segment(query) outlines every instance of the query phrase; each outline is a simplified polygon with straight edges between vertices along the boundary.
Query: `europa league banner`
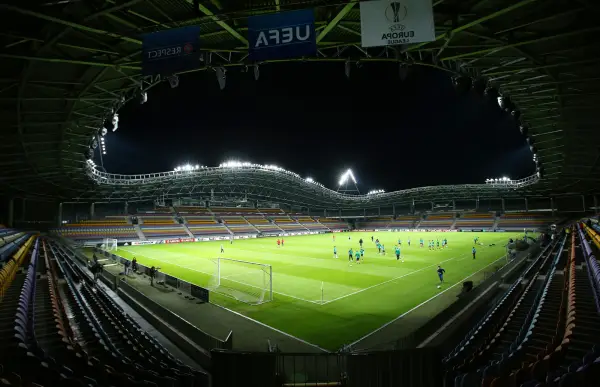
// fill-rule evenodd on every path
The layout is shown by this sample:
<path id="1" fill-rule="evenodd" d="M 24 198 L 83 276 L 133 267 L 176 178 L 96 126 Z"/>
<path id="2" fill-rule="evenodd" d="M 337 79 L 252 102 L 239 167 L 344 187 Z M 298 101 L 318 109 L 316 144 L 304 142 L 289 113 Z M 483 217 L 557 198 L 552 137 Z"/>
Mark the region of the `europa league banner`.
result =
<path id="1" fill-rule="evenodd" d="M 391 45 L 398 45 L 431 41 L 435 41 L 435 27 L 431 0 L 379 0 L 379 1 L 360 2 L 362 47 L 371 47 Z"/>

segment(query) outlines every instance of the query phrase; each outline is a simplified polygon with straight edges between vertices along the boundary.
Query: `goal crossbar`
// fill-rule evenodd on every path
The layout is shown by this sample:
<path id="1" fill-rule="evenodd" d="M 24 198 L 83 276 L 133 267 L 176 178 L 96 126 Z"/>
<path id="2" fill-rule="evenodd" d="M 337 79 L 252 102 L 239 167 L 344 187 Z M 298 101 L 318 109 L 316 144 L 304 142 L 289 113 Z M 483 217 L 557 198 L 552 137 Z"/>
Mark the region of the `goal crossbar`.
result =
<path id="1" fill-rule="evenodd" d="M 105 238 L 103 241 L 103 249 L 106 251 L 116 251 L 117 249 L 117 239 L 113 238 Z"/>
<path id="2" fill-rule="evenodd" d="M 216 266 L 214 275 L 210 278 L 209 289 L 214 292 L 222 294 L 248 304 L 256 305 L 271 301 L 273 300 L 272 279 L 272 265 L 221 257 L 213 260 Z"/>

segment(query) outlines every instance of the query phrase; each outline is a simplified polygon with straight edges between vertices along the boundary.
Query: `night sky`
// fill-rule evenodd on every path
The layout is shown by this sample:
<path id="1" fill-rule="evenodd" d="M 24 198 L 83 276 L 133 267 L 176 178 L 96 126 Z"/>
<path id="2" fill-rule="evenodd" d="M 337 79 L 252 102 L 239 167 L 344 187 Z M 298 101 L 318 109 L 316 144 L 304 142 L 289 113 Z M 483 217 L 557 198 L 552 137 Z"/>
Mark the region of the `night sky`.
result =
<path id="1" fill-rule="evenodd" d="M 468 183 L 482 183 L 486 178 L 506 176 L 516 179 L 531 175 L 535 169 L 527 145 L 509 114 L 501 112 L 497 105 L 474 93 L 458 96 L 445 73 L 426 67 L 413 68 L 405 81 L 399 80 L 397 64 L 365 64 L 360 70 L 353 65 L 351 79 L 346 79 L 343 63 L 294 63 L 261 66 L 259 82 L 254 80 L 252 72 L 244 73 L 235 68 L 228 71 L 226 90 L 220 91 L 213 71 L 181 75 L 179 88 L 172 89 L 166 82 L 150 90 L 146 105 L 131 100 L 120 112 L 119 131 L 107 135 L 107 153 L 103 162 L 108 172 L 129 174 L 168 171 L 185 162 L 210 166 L 229 160 L 278 165 L 335 189 L 341 173 L 351 167 L 363 192 L 373 189 L 395 190 L 428 185 Z"/>

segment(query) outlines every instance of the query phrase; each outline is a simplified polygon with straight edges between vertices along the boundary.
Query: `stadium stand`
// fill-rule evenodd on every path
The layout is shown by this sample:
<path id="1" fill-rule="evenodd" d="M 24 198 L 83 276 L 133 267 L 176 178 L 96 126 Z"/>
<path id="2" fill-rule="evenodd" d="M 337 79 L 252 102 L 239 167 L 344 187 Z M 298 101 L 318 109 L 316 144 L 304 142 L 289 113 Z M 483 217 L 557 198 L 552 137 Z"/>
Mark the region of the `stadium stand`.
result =
<path id="1" fill-rule="evenodd" d="M 211 207 L 210 210 L 211 211 L 218 216 L 225 215 L 245 215 L 258 214 L 258 210 L 253 208 L 239 207 Z"/>
<path id="2" fill-rule="evenodd" d="M 542 229 L 547 227 L 556 220 L 543 213 L 515 212 L 517 213 L 508 213 L 502 214 L 499 220 L 497 228 L 503 230 L 512 230 L 517 229 L 521 230 L 525 228 L 530 229 Z"/>
<path id="3" fill-rule="evenodd" d="M 237 235 L 242 234 L 256 234 L 257 230 L 248 223 L 244 217 L 240 216 L 222 216 L 221 218 L 225 226 L 232 232 Z"/>
<path id="4" fill-rule="evenodd" d="M 266 215 L 284 214 L 286 213 L 282 210 L 278 208 L 260 208 L 256 210 L 258 213 Z"/>
<path id="5" fill-rule="evenodd" d="M 154 214 L 150 215 L 144 214 L 138 214 L 137 216 L 138 220 L 141 220 L 139 224 L 152 225 L 162 225 L 175 224 L 176 222 L 172 214 L 166 214 L 162 215 Z"/>
<path id="6" fill-rule="evenodd" d="M 281 229 L 267 219 L 262 216 L 247 216 L 246 218 L 248 222 L 258 230 L 263 233 L 278 233 L 282 231 Z"/>
<path id="7" fill-rule="evenodd" d="M 51 233 L 67 238 L 75 240 L 97 241 L 106 238 L 115 238 L 121 240 L 127 240 L 138 239 L 138 236 L 133 225 L 129 224 L 125 217 L 111 217 L 100 220 L 88 220 L 73 224 L 68 224 L 62 227 L 56 229 L 52 229 Z"/>
<path id="8" fill-rule="evenodd" d="M 93 286 L 91 278 L 67 256 L 60 246 L 46 240 L 36 241 L 31 255 L 24 253 L 19 263 L 28 263 L 26 272 L 15 275 L 0 306 L 0 341 L 2 348 L 0 352 L 0 384 L 11 386 L 124 386 L 208 386 L 207 375 L 203 372 L 195 370 L 177 360 L 158 342 L 138 326 L 102 289 Z"/>
<path id="9" fill-rule="evenodd" d="M 340 219 L 330 218 L 319 218 L 319 221 L 330 230 L 348 230 L 350 227 L 348 223 Z"/>
<path id="10" fill-rule="evenodd" d="M 414 228 L 419 220 L 419 216 L 413 215 L 399 215 L 388 224 L 388 228 L 392 229 L 396 228 L 401 229 L 405 229 Z"/>
<path id="11" fill-rule="evenodd" d="M 390 224 L 393 220 L 393 218 L 391 217 L 379 217 L 375 218 L 370 218 L 365 220 L 358 223 L 357 222 L 357 227 L 360 229 L 368 228 L 371 229 L 373 228 L 378 229 L 388 229 Z"/>
<path id="12" fill-rule="evenodd" d="M 272 219 L 275 224 L 284 231 L 289 232 L 294 232 L 307 231 L 307 228 L 292 218 L 288 215 L 269 215 L 270 219 Z"/>
<path id="13" fill-rule="evenodd" d="M 421 222 L 419 228 L 428 229 L 428 228 L 439 229 L 449 229 L 454 222 L 454 213 L 443 213 L 441 214 L 427 214 L 425 218 Z"/>
<path id="14" fill-rule="evenodd" d="M 326 231 L 327 229 L 324 225 L 319 222 L 308 216 L 297 216 L 296 219 L 297 221 L 310 231 Z"/>
<path id="15" fill-rule="evenodd" d="M 195 206 L 180 206 L 178 207 L 174 207 L 174 210 L 178 215 L 183 216 L 196 214 L 203 215 L 209 215 L 210 213 L 208 208 Z"/>
<path id="16" fill-rule="evenodd" d="M 595 386 L 600 365 L 600 337 L 598 329 L 600 318 L 595 287 L 597 282 L 593 275 L 593 266 L 581 266 L 590 255 L 582 231 L 578 228 L 563 236 L 560 241 L 546 248 L 491 309 L 446 359 L 447 376 L 445 384 L 460 387 L 480 386 L 487 387 L 532 386 Z"/>
<path id="17" fill-rule="evenodd" d="M 489 230 L 493 228 L 495 220 L 495 213 L 462 213 L 456 221 L 455 228 L 461 230 L 482 229 Z"/>
<path id="18" fill-rule="evenodd" d="M 198 236 L 213 236 L 230 235 L 227 229 L 223 224 L 219 223 L 215 220 L 213 216 L 187 216 L 184 218 L 188 228 L 193 235 Z"/>
<path id="19" fill-rule="evenodd" d="M 165 225 L 157 224 L 150 225 L 142 224 L 140 228 L 145 237 L 149 239 L 159 239 L 164 237 L 171 238 L 171 237 L 178 238 L 185 238 L 190 237 L 183 226 L 178 224 Z"/>

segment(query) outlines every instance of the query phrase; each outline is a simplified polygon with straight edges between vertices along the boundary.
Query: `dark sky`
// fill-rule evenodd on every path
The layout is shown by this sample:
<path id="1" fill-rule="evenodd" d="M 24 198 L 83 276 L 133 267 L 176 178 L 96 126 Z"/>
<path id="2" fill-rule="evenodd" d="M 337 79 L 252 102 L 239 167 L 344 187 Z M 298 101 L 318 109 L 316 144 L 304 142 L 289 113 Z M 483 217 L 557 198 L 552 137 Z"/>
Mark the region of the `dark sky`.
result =
<path id="1" fill-rule="evenodd" d="M 107 136 L 106 170 L 115 173 L 142 173 L 168 171 L 185 162 L 213 166 L 230 159 L 263 164 L 274 164 L 318 181 L 330 188 L 336 188 L 340 174 L 348 168 L 352 169 L 363 192 L 373 189 L 394 190 L 428 185 L 483 182 L 486 178 L 506 176 L 516 179 L 533 174 L 534 167 L 529 150 L 509 114 L 502 113 L 497 106 L 474 93 L 458 96 L 446 74 L 430 68 L 415 67 L 404 82 L 399 80 L 397 66 L 393 64 L 366 64 L 360 69 L 353 66 L 351 80 L 345 77 L 343 63 L 295 63 L 262 66 L 259 82 L 254 80 L 252 72 L 243 73 L 238 69 L 228 70 L 226 90 L 220 92 L 214 73 L 206 72 L 183 75 L 178 88 L 172 89 L 166 83 L 149 90 L 147 104 L 140 105 L 134 100 L 120 110 L 119 130 Z"/>

